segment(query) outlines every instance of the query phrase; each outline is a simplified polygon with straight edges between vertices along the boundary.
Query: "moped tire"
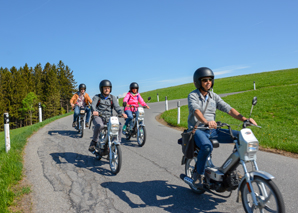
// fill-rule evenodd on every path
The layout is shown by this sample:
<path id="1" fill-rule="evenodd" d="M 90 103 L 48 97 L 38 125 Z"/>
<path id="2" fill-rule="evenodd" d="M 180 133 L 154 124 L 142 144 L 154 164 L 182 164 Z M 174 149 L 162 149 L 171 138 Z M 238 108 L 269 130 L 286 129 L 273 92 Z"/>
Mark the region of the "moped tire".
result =
<path id="1" fill-rule="evenodd" d="M 139 126 L 137 137 L 137 141 L 139 146 L 141 147 L 145 144 L 146 140 L 146 131 L 145 126 Z"/>
<path id="2" fill-rule="evenodd" d="M 195 168 L 197 160 L 197 158 L 195 157 L 191 159 L 187 159 L 185 165 L 185 175 L 186 175 L 191 178 L 193 179 L 193 175 Z M 206 191 L 205 190 L 196 188 L 191 185 L 189 185 L 192 191 L 196 193 L 197 194 L 202 194 Z"/>
<path id="3" fill-rule="evenodd" d="M 129 134 L 128 132 L 125 136 L 125 138 L 127 141 L 130 140 L 131 136 L 130 132 Z"/>
<path id="4" fill-rule="evenodd" d="M 80 123 L 80 130 L 81 136 L 80 137 L 82 138 L 84 134 L 84 120 L 81 120 Z"/>
<path id="5" fill-rule="evenodd" d="M 109 155 L 109 161 L 110 167 L 112 173 L 115 174 L 119 173 L 120 169 L 121 169 L 122 161 L 122 152 L 120 146 L 121 145 L 117 145 L 113 144 L 112 143 Z M 110 157 L 111 156 L 112 154 L 112 157 Z"/>
<path id="6" fill-rule="evenodd" d="M 255 206 L 248 188 L 247 183 L 244 179 L 240 187 L 242 203 L 244 209 L 247 213 L 256 211 L 259 212 L 275 212 L 284 213 L 285 211 L 285 207 L 283 199 L 281 193 L 276 185 L 271 179 L 267 180 L 261 177 L 257 176 L 256 175 L 252 181 L 252 186 L 256 197 L 258 202 L 258 206 Z"/>

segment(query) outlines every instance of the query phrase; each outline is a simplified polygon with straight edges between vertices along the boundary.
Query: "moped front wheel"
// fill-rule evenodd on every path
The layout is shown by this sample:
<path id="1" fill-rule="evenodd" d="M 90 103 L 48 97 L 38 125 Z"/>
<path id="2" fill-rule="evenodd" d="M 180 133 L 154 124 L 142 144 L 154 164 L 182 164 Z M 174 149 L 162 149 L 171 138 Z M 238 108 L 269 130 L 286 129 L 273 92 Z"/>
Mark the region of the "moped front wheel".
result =
<path id="1" fill-rule="evenodd" d="M 119 173 L 120 169 L 121 169 L 122 161 L 122 152 L 119 144 L 112 144 L 111 147 L 109 155 L 109 160 L 110 168 L 112 173 L 115 174 Z"/>
<path id="2" fill-rule="evenodd" d="M 80 137 L 82 138 L 84 134 L 84 120 L 82 120 L 84 119 L 80 120 L 80 130 L 81 136 Z"/>
<path id="3" fill-rule="evenodd" d="M 251 182 L 256 198 L 258 204 L 256 205 L 254 204 L 250 191 L 251 190 L 246 181 L 244 180 L 240 187 L 242 202 L 245 212 L 249 213 L 254 212 L 269 212 L 284 213 L 285 211 L 285 207 L 283 199 L 281 194 L 278 188 L 275 183 L 271 180 L 267 180 L 261 177 L 256 176 L 258 177 L 254 177 L 254 178 Z"/>
<path id="4" fill-rule="evenodd" d="M 195 168 L 197 160 L 197 158 L 195 157 L 191 159 L 187 159 L 185 165 L 185 175 L 186 175 L 191 178 L 193 179 L 194 171 L 195 173 Z M 195 186 L 189 185 L 192 191 L 198 194 L 202 194 L 206 191 L 201 189 L 200 189 L 193 187 Z"/>
<path id="5" fill-rule="evenodd" d="M 145 126 L 139 126 L 137 137 L 137 141 L 139 146 L 141 147 L 145 144 L 146 138 L 146 131 Z"/>

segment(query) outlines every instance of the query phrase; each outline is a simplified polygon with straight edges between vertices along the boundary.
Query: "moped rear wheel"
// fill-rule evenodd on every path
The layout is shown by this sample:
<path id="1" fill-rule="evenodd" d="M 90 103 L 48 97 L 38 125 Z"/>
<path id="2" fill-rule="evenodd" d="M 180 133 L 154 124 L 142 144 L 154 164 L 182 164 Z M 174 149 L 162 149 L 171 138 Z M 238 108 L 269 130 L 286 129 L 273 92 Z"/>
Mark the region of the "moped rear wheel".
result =
<path id="1" fill-rule="evenodd" d="M 191 178 L 193 179 L 193 175 L 194 173 L 197 160 L 197 158 L 195 157 L 192 159 L 187 159 L 185 165 L 185 175 L 186 175 Z M 189 185 L 192 191 L 198 194 L 202 194 L 206 191 L 204 190 L 203 190 L 193 187 L 195 186 Z"/>
<path id="2" fill-rule="evenodd" d="M 119 173 L 120 169 L 121 169 L 122 161 L 122 152 L 119 144 L 115 145 L 116 144 L 112 144 L 111 147 L 109 155 L 109 159 L 110 167 L 112 173 L 115 174 Z"/>
<path id="3" fill-rule="evenodd" d="M 145 126 L 139 126 L 137 139 L 138 144 L 141 148 L 145 143 L 146 139 L 146 131 Z"/>
<path id="4" fill-rule="evenodd" d="M 269 212 L 284 213 L 285 211 L 285 207 L 283 199 L 281 194 L 278 188 L 275 183 L 271 180 L 267 180 L 261 177 L 256 176 L 252 181 L 252 185 L 258 204 L 258 205 L 253 204 L 253 200 L 246 181 L 244 180 L 240 187 L 242 202 L 245 212 L 249 213 L 254 212 Z"/>

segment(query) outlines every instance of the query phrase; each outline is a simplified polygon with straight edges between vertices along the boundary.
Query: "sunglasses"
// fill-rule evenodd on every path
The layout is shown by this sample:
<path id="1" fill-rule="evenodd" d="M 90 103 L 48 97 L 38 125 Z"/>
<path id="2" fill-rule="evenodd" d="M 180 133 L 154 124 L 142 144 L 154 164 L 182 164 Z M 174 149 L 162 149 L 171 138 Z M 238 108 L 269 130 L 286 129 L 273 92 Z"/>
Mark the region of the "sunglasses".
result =
<path id="1" fill-rule="evenodd" d="M 206 83 L 206 82 L 210 81 L 211 83 L 213 79 L 211 78 L 203 78 L 205 79 L 201 79 L 201 81 Z"/>

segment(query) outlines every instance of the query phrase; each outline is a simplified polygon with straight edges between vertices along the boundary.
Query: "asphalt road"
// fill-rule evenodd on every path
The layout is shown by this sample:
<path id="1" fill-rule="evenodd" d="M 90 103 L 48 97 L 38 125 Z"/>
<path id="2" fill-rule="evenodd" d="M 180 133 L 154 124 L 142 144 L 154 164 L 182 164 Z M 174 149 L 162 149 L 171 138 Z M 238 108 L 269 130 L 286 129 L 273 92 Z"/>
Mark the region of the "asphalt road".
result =
<path id="1" fill-rule="evenodd" d="M 42 128 L 30 138 L 25 149 L 25 170 L 27 178 L 32 184 L 34 203 L 34 212 L 123 212 L 127 213 L 136 212 L 236 212 L 244 212 L 241 203 L 236 203 L 236 190 L 230 198 L 222 198 L 209 193 L 201 195 L 194 194 L 187 185 L 178 176 L 185 171 L 181 163 L 182 154 L 181 146 L 177 144 L 177 140 L 180 136 L 181 132 L 162 125 L 156 121 L 155 117 L 165 110 L 165 102 L 149 103 L 151 110 L 145 110 L 146 115 L 145 120 L 147 135 L 147 141 L 143 147 L 138 147 L 135 137 L 128 142 L 123 137 L 121 146 L 123 157 L 122 169 L 117 175 L 113 175 L 110 171 L 108 160 L 104 158 L 99 161 L 87 150 L 92 137 L 92 130 L 86 129 L 84 137 L 80 139 L 75 129 L 71 127 L 72 116 L 65 117 L 49 124 Z M 297 159 L 290 158 L 275 154 L 259 151 L 257 155 L 258 168 L 275 176 L 274 181 L 280 189 L 284 199 L 287 212 L 297 212 L 298 206 L 297 200 L 298 196 L 298 181 L 297 177 L 298 165 Z M 219 166 L 230 154 L 233 147 L 229 144 L 225 145 L 221 144 L 219 148 L 213 150 L 213 162 Z M 177 107 L 177 100 L 169 102 L 169 109 Z M 186 104 L 186 100 L 182 99 L 181 104 Z"/>

